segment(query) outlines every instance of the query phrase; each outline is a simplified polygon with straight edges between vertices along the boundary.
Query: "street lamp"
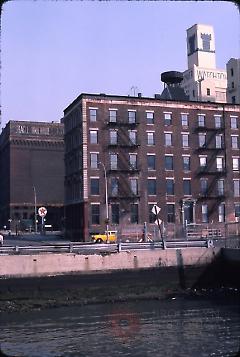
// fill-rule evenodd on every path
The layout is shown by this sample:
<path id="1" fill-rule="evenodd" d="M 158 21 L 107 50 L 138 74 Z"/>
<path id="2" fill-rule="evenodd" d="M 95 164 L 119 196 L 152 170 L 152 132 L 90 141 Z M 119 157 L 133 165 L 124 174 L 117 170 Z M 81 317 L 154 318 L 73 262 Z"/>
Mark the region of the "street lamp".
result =
<path id="1" fill-rule="evenodd" d="M 37 233 L 37 202 L 36 191 L 35 186 L 33 186 L 34 198 L 34 212 L 35 228 L 35 233 Z"/>
<path id="2" fill-rule="evenodd" d="M 107 240 L 108 242 L 108 238 L 109 222 L 109 218 L 108 201 L 108 195 L 107 178 L 106 169 L 105 165 L 101 162 L 98 163 L 101 165 L 102 165 L 104 171 L 105 187 L 105 197 L 106 213 L 106 226 Z"/>

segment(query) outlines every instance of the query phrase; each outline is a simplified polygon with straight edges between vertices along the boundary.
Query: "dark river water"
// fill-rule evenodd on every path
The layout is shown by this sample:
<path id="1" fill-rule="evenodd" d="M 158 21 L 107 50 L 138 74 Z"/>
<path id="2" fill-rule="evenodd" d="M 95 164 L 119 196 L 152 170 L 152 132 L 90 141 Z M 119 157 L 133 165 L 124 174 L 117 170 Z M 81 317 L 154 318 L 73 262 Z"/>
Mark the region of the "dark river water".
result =
<path id="1" fill-rule="evenodd" d="M 71 356 L 96 357 L 107 356 L 111 357 L 118 356 L 137 356 L 141 357 L 168 356 L 172 357 L 191 356 L 195 357 L 206 356 L 237 356 L 240 343 L 240 316 L 239 305 L 236 301 L 224 300 L 209 300 L 197 298 L 173 298 L 167 301 L 140 301 L 136 302 L 92 305 L 80 307 L 69 307 L 46 310 L 42 312 L 2 314 L 0 323 L 1 333 L 1 346 L 3 351 L 9 355 L 31 357 L 66 357 Z"/>

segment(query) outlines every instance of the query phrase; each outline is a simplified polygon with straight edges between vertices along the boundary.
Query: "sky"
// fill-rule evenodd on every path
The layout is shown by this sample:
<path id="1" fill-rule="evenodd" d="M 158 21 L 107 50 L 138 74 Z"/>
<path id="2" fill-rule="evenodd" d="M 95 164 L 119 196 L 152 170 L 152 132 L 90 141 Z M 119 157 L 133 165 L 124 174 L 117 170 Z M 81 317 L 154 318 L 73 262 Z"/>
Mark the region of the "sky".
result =
<path id="1" fill-rule="evenodd" d="M 89 1 L 14 0 L 4 3 L 1 20 L 1 90 L 2 128 L 10 120 L 45 121 L 58 121 L 62 118 L 64 109 L 81 93 L 101 93 L 121 95 L 130 95 L 134 92 L 141 92 L 143 96 L 153 97 L 155 93 L 161 93 L 163 88 L 160 78 L 162 72 L 171 70 L 184 71 L 187 67 L 186 42 L 186 29 L 197 23 L 208 24 L 214 26 L 217 68 L 224 69 L 230 57 L 240 58 L 240 17 L 236 6 L 231 2 L 207 1 Z"/>

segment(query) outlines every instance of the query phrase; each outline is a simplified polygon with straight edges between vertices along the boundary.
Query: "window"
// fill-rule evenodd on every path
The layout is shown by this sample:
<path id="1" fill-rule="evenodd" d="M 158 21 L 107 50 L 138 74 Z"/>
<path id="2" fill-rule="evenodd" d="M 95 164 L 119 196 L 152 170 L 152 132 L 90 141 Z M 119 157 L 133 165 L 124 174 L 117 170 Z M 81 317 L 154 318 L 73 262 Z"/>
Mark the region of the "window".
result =
<path id="1" fill-rule="evenodd" d="M 233 68 L 230 69 L 231 75 L 232 76 L 234 76 L 234 72 Z"/>
<path id="2" fill-rule="evenodd" d="M 222 148 L 223 146 L 223 136 L 221 134 L 217 134 L 215 137 L 215 147 L 218 148 Z"/>
<path id="3" fill-rule="evenodd" d="M 238 217 L 239 219 L 240 215 L 240 203 L 236 203 L 235 206 L 235 217 Z"/>
<path id="4" fill-rule="evenodd" d="M 92 204 L 91 207 L 91 220 L 92 224 L 100 224 L 100 204 Z"/>
<path id="5" fill-rule="evenodd" d="M 131 145 L 136 145 L 137 143 L 137 132 L 132 130 L 129 130 L 128 132 L 129 136 L 129 140 Z"/>
<path id="6" fill-rule="evenodd" d="M 205 156 L 200 156 L 199 159 L 200 168 L 202 168 L 202 169 L 206 168 L 207 164 L 207 157 Z"/>
<path id="7" fill-rule="evenodd" d="M 97 120 L 97 109 L 91 109 L 89 110 L 90 114 L 90 121 L 92 122 L 96 122 Z"/>
<path id="8" fill-rule="evenodd" d="M 236 104 L 236 97 L 234 96 L 232 96 L 232 104 Z"/>
<path id="9" fill-rule="evenodd" d="M 167 222 L 170 223 L 174 223 L 175 221 L 175 205 L 173 204 L 167 203 Z"/>
<path id="10" fill-rule="evenodd" d="M 118 167 L 118 158 L 117 154 L 110 154 L 110 166 L 111 170 L 116 170 Z"/>
<path id="11" fill-rule="evenodd" d="M 156 168 L 156 159 L 155 155 L 151 154 L 150 154 L 148 155 L 147 156 L 147 162 L 148 170 L 155 170 Z"/>
<path id="12" fill-rule="evenodd" d="M 166 133 L 164 134 L 165 138 L 165 146 L 172 146 L 172 133 Z"/>
<path id="13" fill-rule="evenodd" d="M 208 180 L 206 178 L 202 178 L 201 180 L 200 178 L 200 191 L 202 195 L 206 195 L 208 191 Z"/>
<path id="14" fill-rule="evenodd" d="M 131 193 L 135 195 L 138 195 L 138 180 L 134 178 L 131 178 L 130 181 L 130 185 Z"/>
<path id="15" fill-rule="evenodd" d="M 235 157 L 233 157 L 232 160 L 233 171 L 239 171 L 239 170 L 240 164 L 239 166 L 240 162 L 240 159 Z"/>
<path id="16" fill-rule="evenodd" d="M 214 118 L 215 124 L 215 128 L 222 128 L 222 117 L 220 116 L 215 115 Z"/>
<path id="17" fill-rule="evenodd" d="M 230 125 L 231 129 L 237 129 L 238 127 L 237 121 L 237 117 L 230 117 Z"/>
<path id="18" fill-rule="evenodd" d="M 90 153 L 90 166 L 92 169 L 96 169 L 98 168 L 99 158 L 99 154 L 97 153 Z"/>
<path id="19" fill-rule="evenodd" d="M 225 221 L 225 205 L 226 204 L 222 203 L 218 206 L 218 221 L 222 223 Z"/>
<path id="20" fill-rule="evenodd" d="M 111 204 L 112 221 L 112 224 L 119 224 L 119 215 L 120 211 L 119 208 L 119 204 Z"/>
<path id="21" fill-rule="evenodd" d="M 130 207 L 130 215 L 131 223 L 138 223 L 139 220 L 138 215 L 138 204 L 131 204 Z"/>
<path id="22" fill-rule="evenodd" d="M 118 178 L 114 177 L 112 177 L 111 180 L 111 195 L 113 196 L 117 196 L 118 194 Z"/>
<path id="23" fill-rule="evenodd" d="M 137 154 L 129 154 L 129 159 L 130 169 L 137 169 Z"/>
<path id="24" fill-rule="evenodd" d="M 182 134 L 182 147 L 189 147 L 189 134 Z"/>
<path id="25" fill-rule="evenodd" d="M 109 122 L 113 123 L 117 122 L 117 110 L 110 109 L 109 112 Z"/>
<path id="26" fill-rule="evenodd" d="M 134 111 L 128 111 L 128 121 L 131 125 L 132 124 L 136 123 L 136 112 Z"/>
<path id="27" fill-rule="evenodd" d="M 155 133 L 153 132 L 147 132 L 147 145 L 155 145 Z"/>
<path id="28" fill-rule="evenodd" d="M 152 112 L 146 112 L 146 116 L 147 124 L 154 124 L 154 113 Z"/>
<path id="29" fill-rule="evenodd" d="M 240 195 L 240 180 L 238 179 L 234 179 L 233 181 L 233 185 L 234 197 L 239 197 Z"/>
<path id="30" fill-rule="evenodd" d="M 147 189 L 148 195 L 156 195 L 156 179 L 154 178 L 152 179 L 148 179 L 147 182 Z"/>
<path id="31" fill-rule="evenodd" d="M 169 195 L 174 195 L 174 179 L 169 178 L 171 179 L 166 179 L 166 194 Z"/>
<path id="32" fill-rule="evenodd" d="M 152 211 L 154 204 L 148 204 L 149 219 L 149 223 L 154 223 L 156 220 L 156 216 Z"/>
<path id="33" fill-rule="evenodd" d="M 223 171 L 224 165 L 224 161 L 223 157 L 217 157 L 216 160 L 216 167 L 217 171 Z"/>
<path id="34" fill-rule="evenodd" d="M 189 123 L 188 125 L 188 114 L 181 113 L 181 121 L 182 127 L 188 127 Z"/>
<path id="35" fill-rule="evenodd" d="M 210 44 L 211 38 L 211 34 L 209 34 L 201 33 L 202 45 L 203 52 L 204 51 L 210 51 Z"/>
<path id="36" fill-rule="evenodd" d="M 198 135 L 199 143 L 199 147 L 205 147 L 206 145 L 206 136 L 205 132 L 203 135 L 203 133 L 199 133 Z"/>
<path id="37" fill-rule="evenodd" d="M 118 140 L 118 134 L 117 130 L 111 130 L 109 131 L 110 137 L 110 144 L 112 145 L 116 145 Z"/>
<path id="38" fill-rule="evenodd" d="M 184 156 L 182 157 L 183 163 L 183 170 L 186 171 L 190 171 L 190 156 Z"/>
<path id="39" fill-rule="evenodd" d="M 205 115 L 199 114 L 198 117 L 198 127 L 205 127 Z"/>
<path id="40" fill-rule="evenodd" d="M 203 204 L 201 207 L 202 215 L 202 222 L 204 223 L 208 223 L 208 208 L 207 204 Z"/>
<path id="41" fill-rule="evenodd" d="M 219 196 L 223 196 L 224 194 L 224 181 L 223 179 L 219 179 L 218 181 L 217 179 L 217 195 Z"/>
<path id="42" fill-rule="evenodd" d="M 90 178 L 90 189 L 91 195 L 99 195 L 99 178 Z"/>
<path id="43" fill-rule="evenodd" d="M 189 179 L 184 179 L 183 182 L 183 194 L 186 195 L 191 195 L 191 180 Z"/>
<path id="44" fill-rule="evenodd" d="M 173 170 L 173 156 L 167 155 L 165 157 L 165 169 L 168 170 Z"/>
<path id="45" fill-rule="evenodd" d="M 235 85 L 234 87 L 234 82 L 231 82 L 231 88 L 234 89 Z"/>
<path id="46" fill-rule="evenodd" d="M 164 124 L 167 126 L 172 124 L 172 113 L 164 113 Z"/>
<path id="47" fill-rule="evenodd" d="M 210 88 L 207 88 L 207 96 L 210 96 Z"/>
<path id="48" fill-rule="evenodd" d="M 231 139 L 232 150 L 233 149 L 238 149 L 238 136 L 233 136 L 232 134 Z"/>
<path id="49" fill-rule="evenodd" d="M 90 143 L 93 144 L 98 144 L 98 131 L 96 130 L 90 130 Z"/>

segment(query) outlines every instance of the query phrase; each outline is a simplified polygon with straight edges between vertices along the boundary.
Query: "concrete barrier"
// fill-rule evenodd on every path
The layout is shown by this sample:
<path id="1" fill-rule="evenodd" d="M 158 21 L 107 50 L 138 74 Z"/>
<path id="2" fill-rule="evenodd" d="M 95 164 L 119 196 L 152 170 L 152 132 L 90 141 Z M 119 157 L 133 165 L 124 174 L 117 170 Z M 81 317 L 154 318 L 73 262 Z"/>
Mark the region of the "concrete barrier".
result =
<path id="1" fill-rule="evenodd" d="M 29 277 L 77 273 L 82 274 L 94 272 L 108 272 L 122 270 L 131 270 L 152 268 L 165 267 L 194 266 L 194 267 L 207 265 L 211 263 L 220 251 L 220 248 L 189 248 L 185 249 L 169 249 L 158 251 L 136 251 L 122 252 L 105 255 L 80 255 L 72 253 L 58 254 L 18 255 L 10 255 L 0 256 L 0 277 L 4 278 L 9 277 Z"/>

